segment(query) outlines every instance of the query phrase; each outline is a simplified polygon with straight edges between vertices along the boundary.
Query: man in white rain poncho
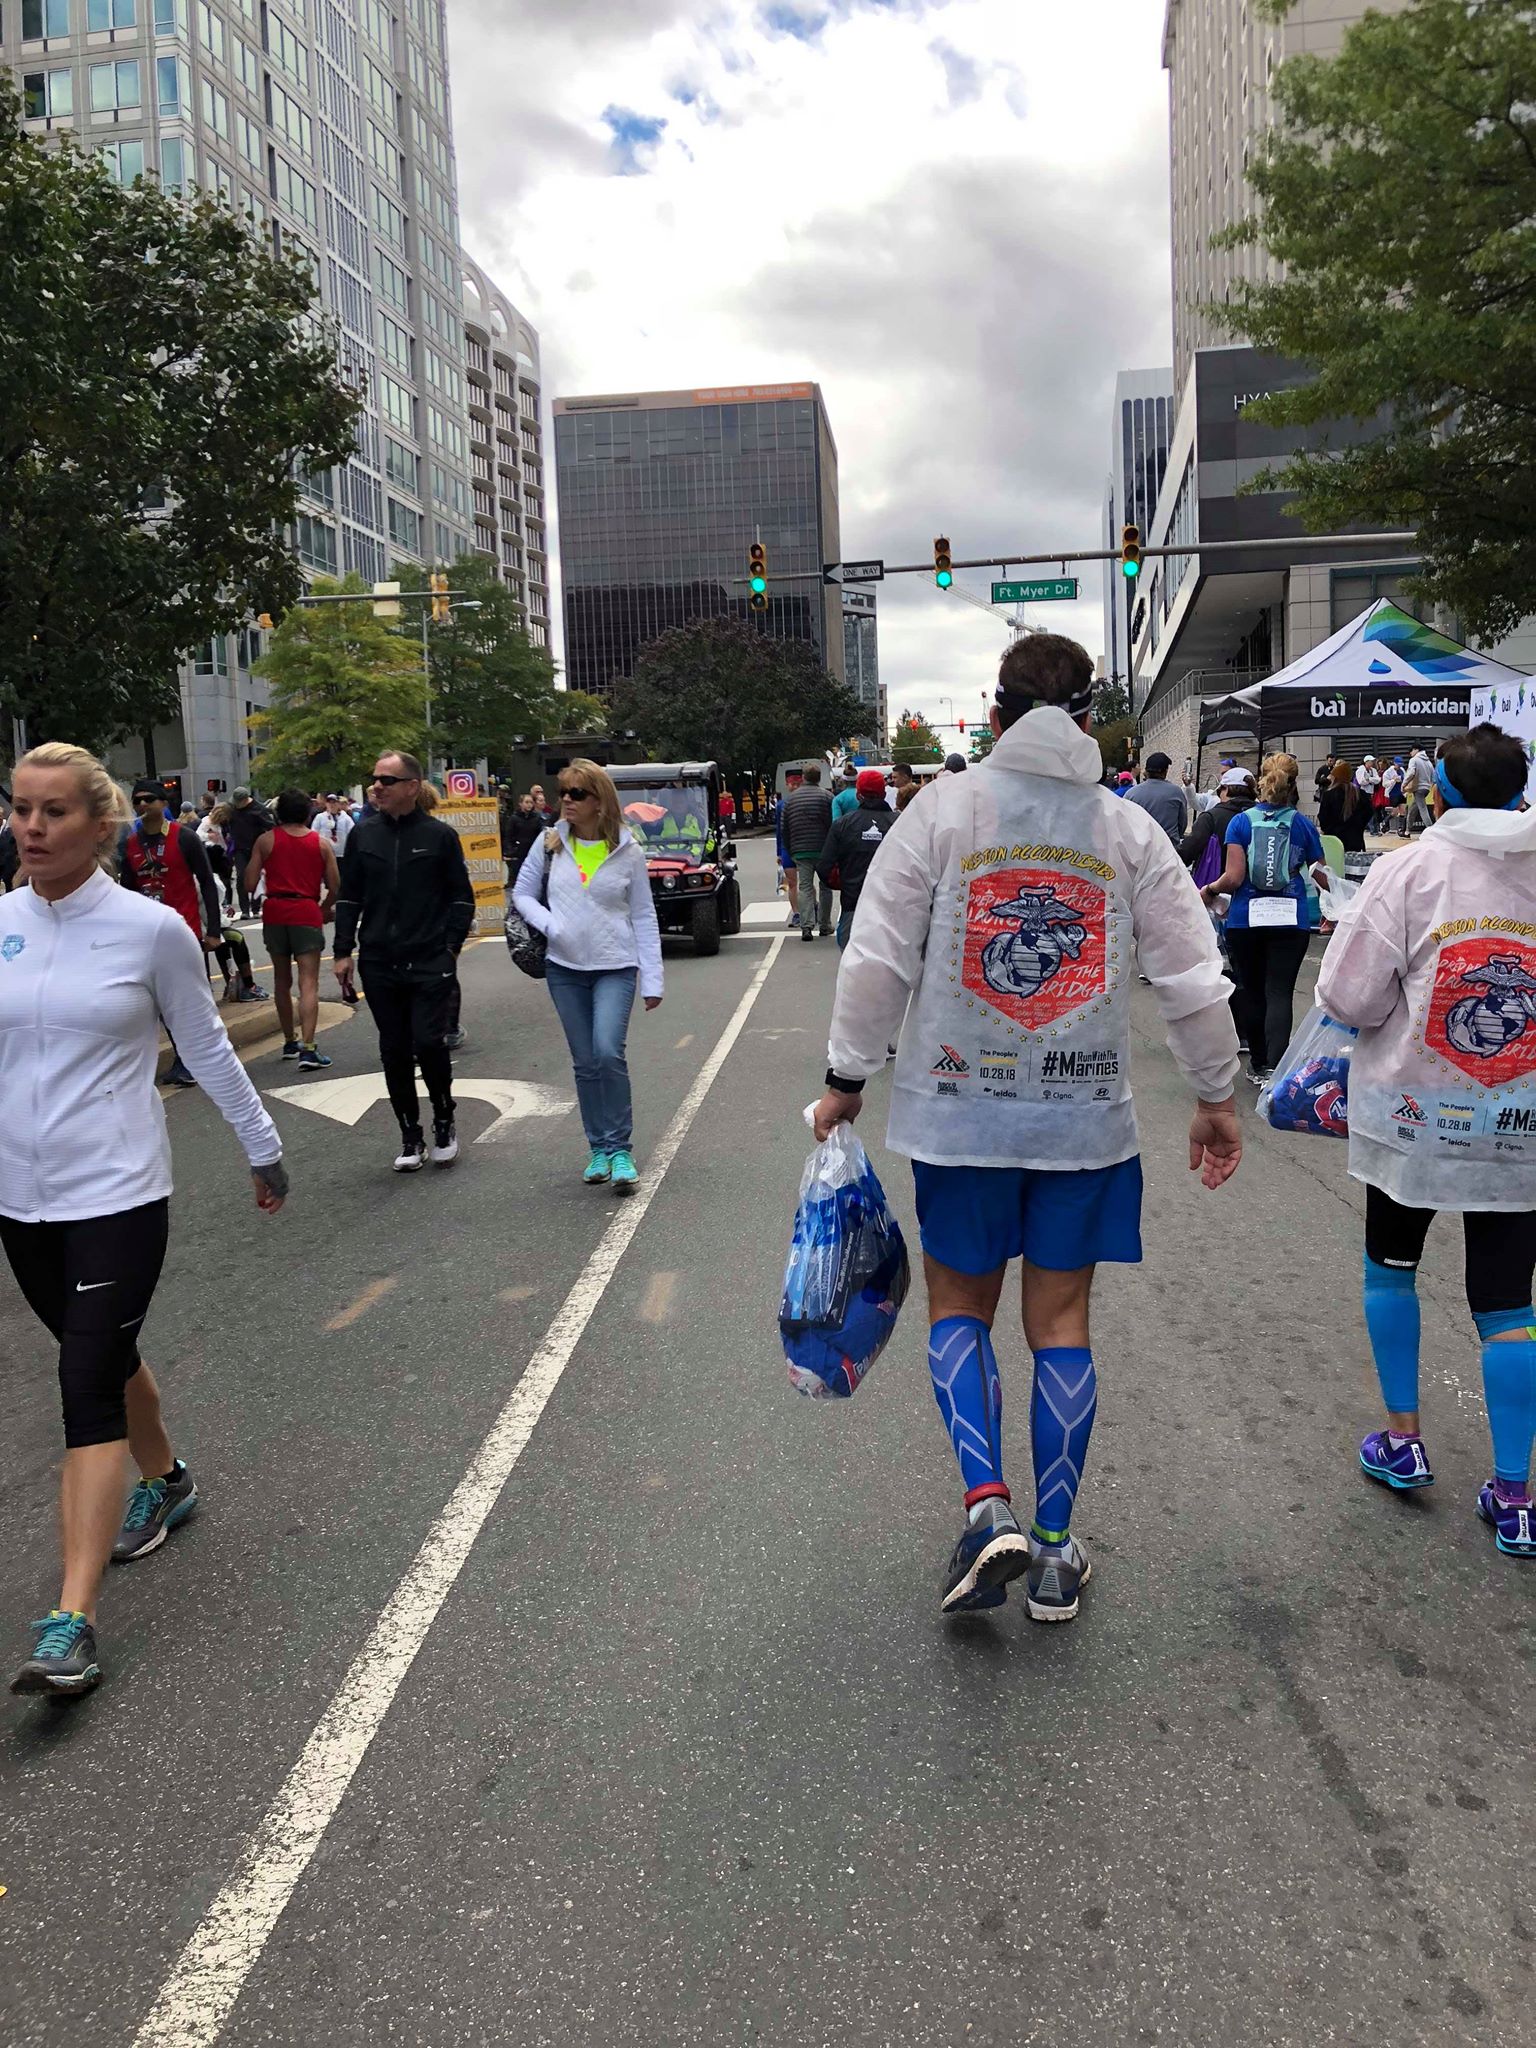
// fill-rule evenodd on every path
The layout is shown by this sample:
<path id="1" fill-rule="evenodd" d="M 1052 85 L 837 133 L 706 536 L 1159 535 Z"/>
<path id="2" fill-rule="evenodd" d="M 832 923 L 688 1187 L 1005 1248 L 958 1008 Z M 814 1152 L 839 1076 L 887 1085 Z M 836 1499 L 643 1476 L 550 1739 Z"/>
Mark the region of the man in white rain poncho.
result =
<path id="1" fill-rule="evenodd" d="M 1091 660 L 1077 643 L 1051 634 L 1023 638 L 1004 657 L 991 723 L 998 740 L 988 760 L 937 784 L 895 822 L 870 867 L 839 976 L 817 1136 L 858 1115 L 864 1081 L 880 1070 L 900 1026 L 888 1142 L 913 1160 L 930 1310 L 929 1369 L 962 1475 L 967 1521 L 950 1563 L 941 1604 L 950 1613 L 1000 1605 L 1010 1580 L 1027 1570 L 1029 1613 L 1039 1620 L 1071 1620 L 1090 1562 L 1069 1527 L 1097 1401 L 1088 1304 L 1096 1264 L 1140 1260 L 1141 1167 L 1129 1078 L 1129 1014 L 1137 967 L 1152 981 L 1174 1058 L 1200 1098 L 1190 1130 L 1189 1163 L 1215 1189 L 1234 1171 L 1242 1150 L 1232 1097 L 1238 1048 L 1212 925 L 1167 833 L 1150 814 L 1100 788 L 1101 752 L 1085 730 L 1093 692 Z M 1022 1257 L 1024 1330 L 1034 1355 L 1032 1429 L 1036 1506 L 1028 1537 L 1012 1513 L 1000 1455 L 1001 1385 L 990 1336 L 1008 1261 Z"/>

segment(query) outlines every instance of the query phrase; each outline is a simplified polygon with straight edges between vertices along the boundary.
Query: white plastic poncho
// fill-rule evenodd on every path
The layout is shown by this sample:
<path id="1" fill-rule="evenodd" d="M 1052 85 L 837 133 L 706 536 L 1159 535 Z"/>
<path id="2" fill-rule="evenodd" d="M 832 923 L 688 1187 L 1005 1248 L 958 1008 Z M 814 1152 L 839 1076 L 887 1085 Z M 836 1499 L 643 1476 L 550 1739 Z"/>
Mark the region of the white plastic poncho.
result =
<path id="1" fill-rule="evenodd" d="M 839 975 L 829 1046 L 829 1065 L 847 1078 L 866 1078 L 884 1067 L 887 1044 L 901 1031 L 888 1133 L 893 1150 L 930 1163 L 1073 1170 L 1110 1166 L 1135 1155 L 1139 1144 L 1129 1081 L 1130 988 L 1138 965 L 1154 984 L 1174 1058 L 1203 1099 L 1227 1099 L 1238 1067 L 1236 1040 L 1211 922 L 1167 835 L 1148 814 L 1101 789 L 1099 747 L 1061 709 L 1041 706 L 1002 736 L 986 762 L 925 789 L 903 812 L 870 866 Z"/>
<path id="2" fill-rule="evenodd" d="M 1448 811 L 1413 849 L 1379 857 L 1330 944 L 1318 982 L 1318 1000 L 1332 1017 L 1359 1028 L 1349 1081 L 1350 1172 L 1408 1207 L 1486 1211 L 1536 1209 L 1536 813 Z"/>

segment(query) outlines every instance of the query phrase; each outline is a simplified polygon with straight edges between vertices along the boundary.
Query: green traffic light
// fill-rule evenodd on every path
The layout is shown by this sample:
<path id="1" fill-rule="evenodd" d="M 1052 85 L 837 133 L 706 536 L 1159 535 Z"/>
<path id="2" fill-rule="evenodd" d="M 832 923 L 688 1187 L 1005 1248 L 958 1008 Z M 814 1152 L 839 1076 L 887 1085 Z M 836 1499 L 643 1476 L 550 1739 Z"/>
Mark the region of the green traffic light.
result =
<path id="1" fill-rule="evenodd" d="M 1133 560 L 1126 560 L 1121 563 L 1124 576 L 1128 579 L 1134 580 L 1139 576 L 1141 565 L 1139 561 Z"/>
<path id="2" fill-rule="evenodd" d="M 953 581 L 952 573 L 946 570 L 936 571 L 936 583 L 939 588 L 946 589 L 952 587 Z"/>
<path id="3" fill-rule="evenodd" d="M 762 576 L 754 576 L 751 580 L 751 589 L 754 594 L 765 594 L 767 586 L 766 581 Z"/>

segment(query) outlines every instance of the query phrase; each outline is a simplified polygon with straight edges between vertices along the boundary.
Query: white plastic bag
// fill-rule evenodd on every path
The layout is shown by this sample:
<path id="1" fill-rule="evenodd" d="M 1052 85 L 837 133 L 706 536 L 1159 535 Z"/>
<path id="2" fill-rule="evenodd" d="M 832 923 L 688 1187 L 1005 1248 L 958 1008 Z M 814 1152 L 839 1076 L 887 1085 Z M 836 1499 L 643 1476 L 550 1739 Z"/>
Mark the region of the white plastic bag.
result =
<path id="1" fill-rule="evenodd" d="M 1313 1008 L 1296 1031 L 1280 1062 L 1258 1097 L 1258 1113 L 1275 1129 L 1313 1135 L 1348 1138 L 1347 1103 L 1349 1063 L 1358 1032 L 1332 1019 L 1319 1005 Z"/>
<path id="2" fill-rule="evenodd" d="M 1338 924 L 1358 896 L 1362 886 L 1361 882 L 1334 875 L 1328 887 L 1319 891 L 1319 903 L 1323 919 L 1330 924 Z"/>

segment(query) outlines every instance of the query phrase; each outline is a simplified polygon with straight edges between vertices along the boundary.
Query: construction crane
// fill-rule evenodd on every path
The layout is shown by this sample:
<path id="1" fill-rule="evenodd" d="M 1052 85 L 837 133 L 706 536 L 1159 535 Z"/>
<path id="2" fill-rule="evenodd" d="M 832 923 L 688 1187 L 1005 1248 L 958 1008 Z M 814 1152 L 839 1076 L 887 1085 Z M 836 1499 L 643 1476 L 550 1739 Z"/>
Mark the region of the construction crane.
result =
<path id="1" fill-rule="evenodd" d="M 1017 609 L 1011 612 L 981 599 L 956 585 L 949 588 L 946 594 L 960 599 L 978 610 L 988 614 L 1006 624 L 1015 638 L 1029 632 L 1044 630 L 1025 624 Z"/>

